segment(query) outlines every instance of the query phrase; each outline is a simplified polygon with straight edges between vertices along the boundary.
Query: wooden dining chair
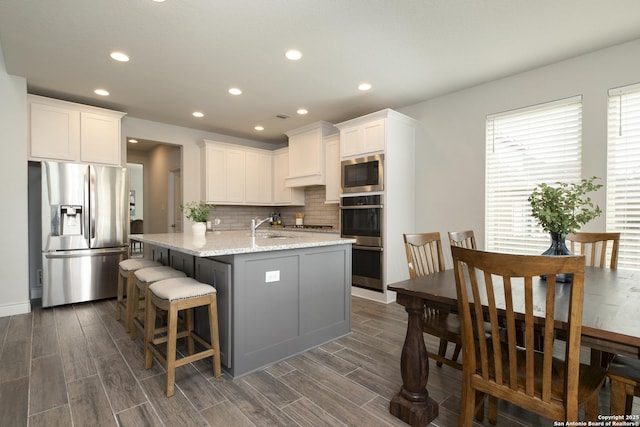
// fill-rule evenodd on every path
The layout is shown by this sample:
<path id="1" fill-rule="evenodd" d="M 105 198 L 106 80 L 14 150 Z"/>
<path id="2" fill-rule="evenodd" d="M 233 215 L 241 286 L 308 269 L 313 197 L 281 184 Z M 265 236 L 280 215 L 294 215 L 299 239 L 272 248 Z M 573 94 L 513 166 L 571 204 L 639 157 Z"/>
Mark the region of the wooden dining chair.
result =
<path id="1" fill-rule="evenodd" d="M 611 381 L 610 400 L 610 415 L 632 415 L 632 405 L 634 396 L 640 398 L 640 360 L 620 355 L 616 355 L 611 362 L 608 368 L 607 375 Z"/>
<path id="2" fill-rule="evenodd" d="M 458 316 L 447 309 L 434 305 L 430 305 L 425 308 L 425 314 L 423 324 L 423 332 L 436 337 L 440 339 L 438 354 L 427 350 L 428 357 L 436 361 L 437 366 L 447 365 L 459 369 L 463 369 L 458 360 L 461 349 L 461 339 Z M 429 232 L 431 233 L 403 234 L 410 278 L 415 278 L 442 271 L 445 269 L 441 240 L 439 232 Z M 451 358 L 445 357 L 449 341 L 455 344 L 454 352 Z"/>
<path id="3" fill-rule="evenodd" d="M 466 230 L 464 231 L 452 231 L 448 232 L 449 241 L 451 246 L 463 247 L 470 249 L 476 249 L 476 243 L 475 236 L 473 230 Z"/>
<path id="4" fill-rule="evenodd" d="M 606 258 L 610 247 L 610 261 L 608 267 L 612 269 L 617 269 L 620 236 L 620 232 L 604 232 L 600 233 L 586 232 L 567 234 L 566 239 L 569 243 L 571 253 L 584 255 L 587 266 L 603 268 L 607 267 Z"/>
<path id="5" fill-rule="evenodd" d="M 620 232 L 580 232 L 567 235 L 566 239 L 569 243 L 569 249 L 574 254 L 580 254 L 585 256 L 586 265 L 592 267 L 617 269 L 620 236 Z M 583 340 L 583 346 L 591 347 L 591 363 L 599 365 L 606 368 L 613 357 L 612 353 L 606 352 L 607 348 L 602 346 L 597 340 L 586 337 Z M 606 262 L 608 253 L 610 251 L 610 259 L 609 263 Z"/>
<path id="6" fill-rule="evenodd" d="M 584 407 L 586 418 L 595 420 L 598 412 L 598 394 L 605 380 L 605 372 L 602 368 L 580 364 L 579 358 L 584 290 L 584 260 L 582 256 L 554 257 L 504 254 L 452 247 L 452 252 L 463 341 L 463 366 L 462 393 L 459 426 L 472 426 L 475 411 L 482 409 L 485 395 L 507 401 L 524 409 L 554 420 L 577 421 L 579 408 Z M 535 350 L 535 324 L 542 324 L 545 349 L 553 348 L 555 337 L 554 323 L 565 320 L 567 336 L 564 358 L 555 358 L 552 351 L 541 352 Z M 561 306 L 555 304 L 556 289 L 563 285 L 570 294 L 569 303 Z M 557 284 L 555 278 L 560 273 L 573 274 L 573 284 Z M 497 404 L 490 398 L 489 409 L 489 422 L 497 422 Z M 517 346 L 516 337 L 518 327 L 524 328 L 524 346 Z M 542 274 L 547 276 L 545 286 L 533 286 Z M 490 324 L 492 334 L 485 334 L 486 323 Z"/>

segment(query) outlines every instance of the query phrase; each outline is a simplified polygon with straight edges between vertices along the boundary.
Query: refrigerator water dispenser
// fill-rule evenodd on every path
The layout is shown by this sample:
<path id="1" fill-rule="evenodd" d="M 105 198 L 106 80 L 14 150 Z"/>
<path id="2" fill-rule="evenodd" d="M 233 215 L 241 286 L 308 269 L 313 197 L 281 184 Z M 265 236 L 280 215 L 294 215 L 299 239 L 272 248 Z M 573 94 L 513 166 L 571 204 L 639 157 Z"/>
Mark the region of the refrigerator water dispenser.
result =
<path id="1" fill-rule="evenodd" d="M 63 236 L 78 235 L 82 235 L 82 228 L 83 220 L 82 213 L 83 211 L 82 206 L 72 206 L 69 205 L 65 206 L 60 206 L 60 215 L 61 219 L 60 227 L 60 235 Z"/>

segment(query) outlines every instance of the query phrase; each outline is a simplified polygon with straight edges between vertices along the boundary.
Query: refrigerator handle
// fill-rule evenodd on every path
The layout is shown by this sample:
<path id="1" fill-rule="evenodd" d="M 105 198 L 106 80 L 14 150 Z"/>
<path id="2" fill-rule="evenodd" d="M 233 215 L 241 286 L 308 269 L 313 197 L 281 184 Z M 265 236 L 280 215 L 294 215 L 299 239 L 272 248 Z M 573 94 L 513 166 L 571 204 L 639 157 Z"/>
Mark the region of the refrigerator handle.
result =
<path id="1" fill-rule="evenodd" d="M 89 242 L 91 247 L 91 242 L 95 239 L 96 217 L 95 211 L 97 211 L 96 200 L 96 190 L 95 186 L 96 182 L 95 177 L 95 173 L 93 167 L 89 166 L 86 185 L 86 189 L 88 197 L 89 207 Z"/>

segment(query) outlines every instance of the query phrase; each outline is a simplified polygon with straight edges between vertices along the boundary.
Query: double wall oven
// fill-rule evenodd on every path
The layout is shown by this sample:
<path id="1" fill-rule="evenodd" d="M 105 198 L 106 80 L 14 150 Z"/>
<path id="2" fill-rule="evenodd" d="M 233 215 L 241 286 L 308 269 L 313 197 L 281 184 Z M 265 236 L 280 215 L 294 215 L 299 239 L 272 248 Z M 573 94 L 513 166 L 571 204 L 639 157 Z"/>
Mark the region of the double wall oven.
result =
<path id="1" fill-rule="evenodd" d="M 383 208 L 384 204 L 383 181 L 383 154 L 361 158 L 342 161 L 342 194 L 340 206 L 341 218 L 341 236 L 355 239 L 356 243 L 352 246 L 352 281 L 353 285 L 382 292 L 384 288 L 383 281 Z"/>

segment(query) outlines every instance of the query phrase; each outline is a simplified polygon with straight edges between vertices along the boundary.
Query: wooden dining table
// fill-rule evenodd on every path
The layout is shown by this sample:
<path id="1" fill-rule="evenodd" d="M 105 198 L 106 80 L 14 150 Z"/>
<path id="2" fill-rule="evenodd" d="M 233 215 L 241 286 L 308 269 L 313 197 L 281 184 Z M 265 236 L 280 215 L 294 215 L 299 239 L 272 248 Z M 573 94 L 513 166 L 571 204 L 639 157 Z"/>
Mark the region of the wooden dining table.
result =
<path id="1" fill-rule="evenodd" d="M 403 305 L 408 314 L 407 332 L 400 360 L 401 377 L 403 382 L 400 392 L 393 397 L 390 404 L 390 413 L 412 426 L 426 426 L 438 416 L 438 404 L 430 397 L 427 389 L 429 370 L 427 354 L 422 329 L 422 322 L 425 305 L 436 304 L 447 307 L 454 311 L 458 311 L 455 281 L 453 268 L 421 277 L 402 281 L 388 285 L 388 290 L 397 292 L 397 303 Z M 590 337 L 589 344 L 592 348 L 639 357 L 640 353 L 640 271 L 620 269 L 585 267 L 582 337 Z M 565 312 L 558 319 L 560 330 L 566 318 L 566 308 L 568 304 L 571 283 L 560 283 L 556 290 L 556 309 L 558 314 Z M 535 284 L 541 295 L 547 282 L 539 278 Z"/>

